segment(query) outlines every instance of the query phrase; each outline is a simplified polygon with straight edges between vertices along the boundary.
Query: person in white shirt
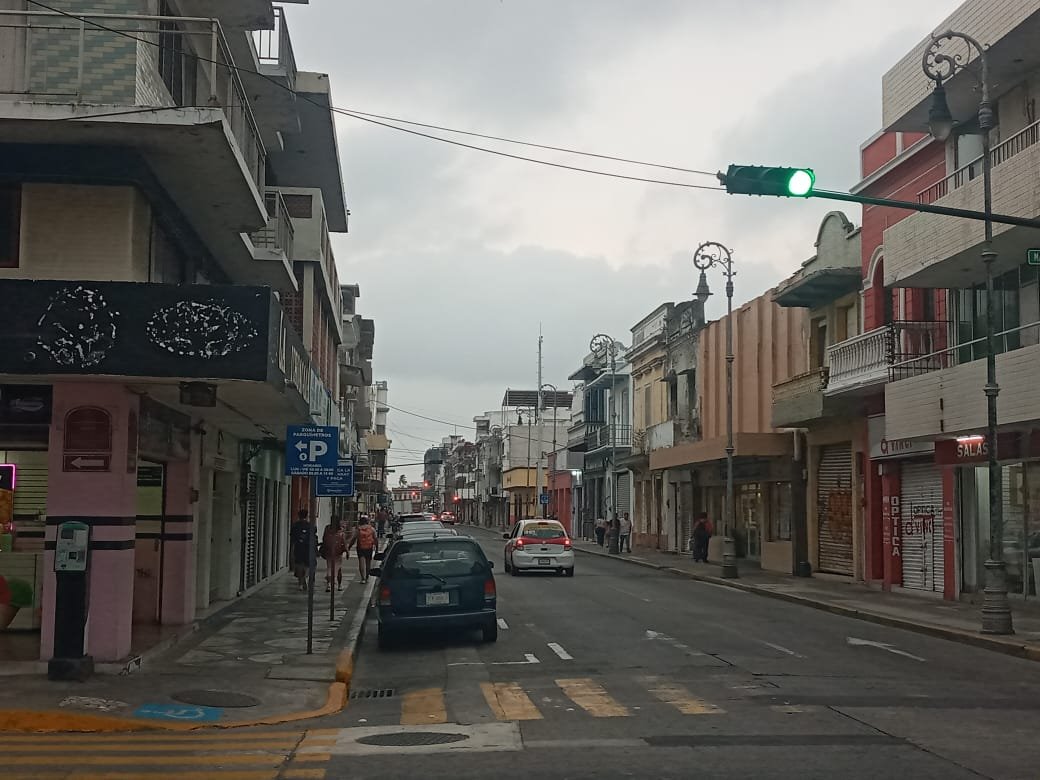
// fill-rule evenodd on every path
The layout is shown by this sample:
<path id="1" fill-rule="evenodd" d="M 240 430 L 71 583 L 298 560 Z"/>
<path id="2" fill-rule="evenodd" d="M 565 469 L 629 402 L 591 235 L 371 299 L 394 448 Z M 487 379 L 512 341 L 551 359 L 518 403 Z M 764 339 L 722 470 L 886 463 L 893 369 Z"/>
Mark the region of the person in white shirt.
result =
<path id="1" fill-rule="evenodd" d="M 632 523 L 629 512 L 624 512 L 620 522 L 619 537 L 619 552 L 625 552 L 627 547 L 627 552 L 631 553 L 631 543 Z"/>

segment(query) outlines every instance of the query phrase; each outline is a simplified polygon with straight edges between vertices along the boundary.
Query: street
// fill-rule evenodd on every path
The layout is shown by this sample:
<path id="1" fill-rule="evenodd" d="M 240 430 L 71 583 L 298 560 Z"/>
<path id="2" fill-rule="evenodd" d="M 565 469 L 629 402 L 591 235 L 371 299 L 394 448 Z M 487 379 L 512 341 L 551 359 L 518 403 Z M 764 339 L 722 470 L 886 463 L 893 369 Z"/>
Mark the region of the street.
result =
<path id="1" fill-rule="evenodd" d="M 502 543 L 487 532 L 472 531 L 496 565 L 501 633 L 497 644 L 481 645 L 478 637 L 432 637 L 382 653 L 376 649 L 374 622 L 369 622 L 347 710 L 332 721 L 343 728 L 333 745 L 309 750 L 330 755 L 329 777 L 401 777 L 421 770 L 424 777 L 814 777 L 1035 778 L 1037 756 L 1032 733 L 1040 705 L 1040 686 L 1033 663 L 696 582 L 593 556 L 579 557 L 576 578 L 502 575 Z M 439 745 L 414 734 L 428 729 L 466 737 Z M 358 742 L 373 737 L 385 747 Z"/>

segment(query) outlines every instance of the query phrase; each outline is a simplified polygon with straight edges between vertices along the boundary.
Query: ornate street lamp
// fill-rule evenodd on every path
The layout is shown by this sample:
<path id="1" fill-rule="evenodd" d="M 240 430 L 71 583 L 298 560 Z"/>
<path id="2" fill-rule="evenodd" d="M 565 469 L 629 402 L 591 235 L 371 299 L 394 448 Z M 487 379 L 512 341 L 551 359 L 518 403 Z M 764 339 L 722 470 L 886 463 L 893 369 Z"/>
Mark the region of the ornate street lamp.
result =
<path id="1" fill-rule="evenodd" d="M 734 274 L 731 250 L 718 242 L 705 242 L 698 247 L 694 255 L 693 264 L 702 273 L 696 296 L 703 301 L 709 293 L 704 272 L 719 265 L 726 280 L 727 314 L 725 330 L 726 352 L 726 424 L 727 428 L 726 461 L 726 496 L 723 532 L 723 558 L 721 576 L 725 578 L 737 578 L 736 553 L 733 535 L 735 524 L 734 467 L 733 396 L 733 343 L 732 304 L 734 289 L 733 280 Z"/>
<path id="2" fill-rule="evenodd" d="M 951 135 L 956 125 L 947 102 L 944 82 L 963 69 L 975 73 L 981 97 L 978 109 L 978 124 L 981 137 L 984 202 L 984 243 L 981 255 L 986 275 L 986 382 L 984 389 L 987 405 L 989 536 L 989 554 L 984 566 L 987 573 L 982 610 L 982 632 L 989 634 L 1014 634 L 1013 622 L 1007 591 L 1006 566 L 1003 551 L 1003 485 L 998 453 L 998 432 L 997 399 L 999 391 L 996 374 L 996 327 L 994 315 L 997 304 L 993 269 L 998 253 L 993 249 L 992 194 L 992 161 L 990 151 L 990 132 L 995 128 L 995 118 L 990 95 L 990 75 L 987 49 L 974 38 L 964 33 L 949 30 L 933 36 L 923 55 L 922 64 L 924 72 L 935 83 L 929 114 L 929 130 L 936 139 L 945 142 Z M 960 52 L 949 53 L 949 45 L 956 40 L 967 45 L 967 58 Z M 978 52 L 978 70 L 967 62 L 973 52 Z"/>

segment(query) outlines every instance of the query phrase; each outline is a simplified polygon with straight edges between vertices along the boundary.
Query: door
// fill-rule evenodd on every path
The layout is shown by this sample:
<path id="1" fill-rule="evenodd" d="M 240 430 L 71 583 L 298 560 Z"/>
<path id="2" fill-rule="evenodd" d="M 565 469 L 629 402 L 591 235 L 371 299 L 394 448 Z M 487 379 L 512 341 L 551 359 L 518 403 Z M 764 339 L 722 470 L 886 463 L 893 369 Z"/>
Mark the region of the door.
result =
<path id="1" fill-rule="evenodd" d="M 817 473 L 817 521 L 819 564 L 819 571 L 851 576 L 853 572 L 852 474 L 851 444 L 822 446 Z"/>
<path id="2" fill-rule="evenodd" d="M 901 522 L 903 587 L 913 589 L 942 593 L 944 582 L 944 554 L 942 512 L 942 482 L 940 470 L 932 463 L 908 464 L 903 465 L 901 475 Z"/>
<path id="3" fill-rule="evenodd" d="M 132 616 L 135 623 L 161 623 L 164 568 L 165 502 L 164 498 L 165 464 L 139 461 L 137 467 L 136 514 L 136 534 L 134 564 L 135 571 Z"/>
<path id="4" fill-rule="evenodd" d="M 632 476 L 631 472 L 624 472 L 617 475 L 617 502 L 616 506 L 617 516 L 620 519 L 626 512 L 631 514 L 631 494 Z"/>

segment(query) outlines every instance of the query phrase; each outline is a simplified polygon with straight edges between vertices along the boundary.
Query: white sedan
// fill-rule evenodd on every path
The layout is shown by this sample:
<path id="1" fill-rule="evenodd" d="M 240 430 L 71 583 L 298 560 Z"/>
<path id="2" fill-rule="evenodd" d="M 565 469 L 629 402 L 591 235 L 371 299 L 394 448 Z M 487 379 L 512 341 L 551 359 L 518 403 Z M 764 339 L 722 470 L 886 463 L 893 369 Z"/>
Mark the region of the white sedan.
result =
<path id="1" fill-rule="evenodd" d="M 503 534 L 503 538 L 507 540 L 504 553 L 505 571 L 515 576 L 524 570 L 547 570 L 568 576 L 574 576 L 574 554 L 571 541 L 562 525 L 558 521 L 550 520 L 529 519 L 519 521 L 509 533 Z"/>

